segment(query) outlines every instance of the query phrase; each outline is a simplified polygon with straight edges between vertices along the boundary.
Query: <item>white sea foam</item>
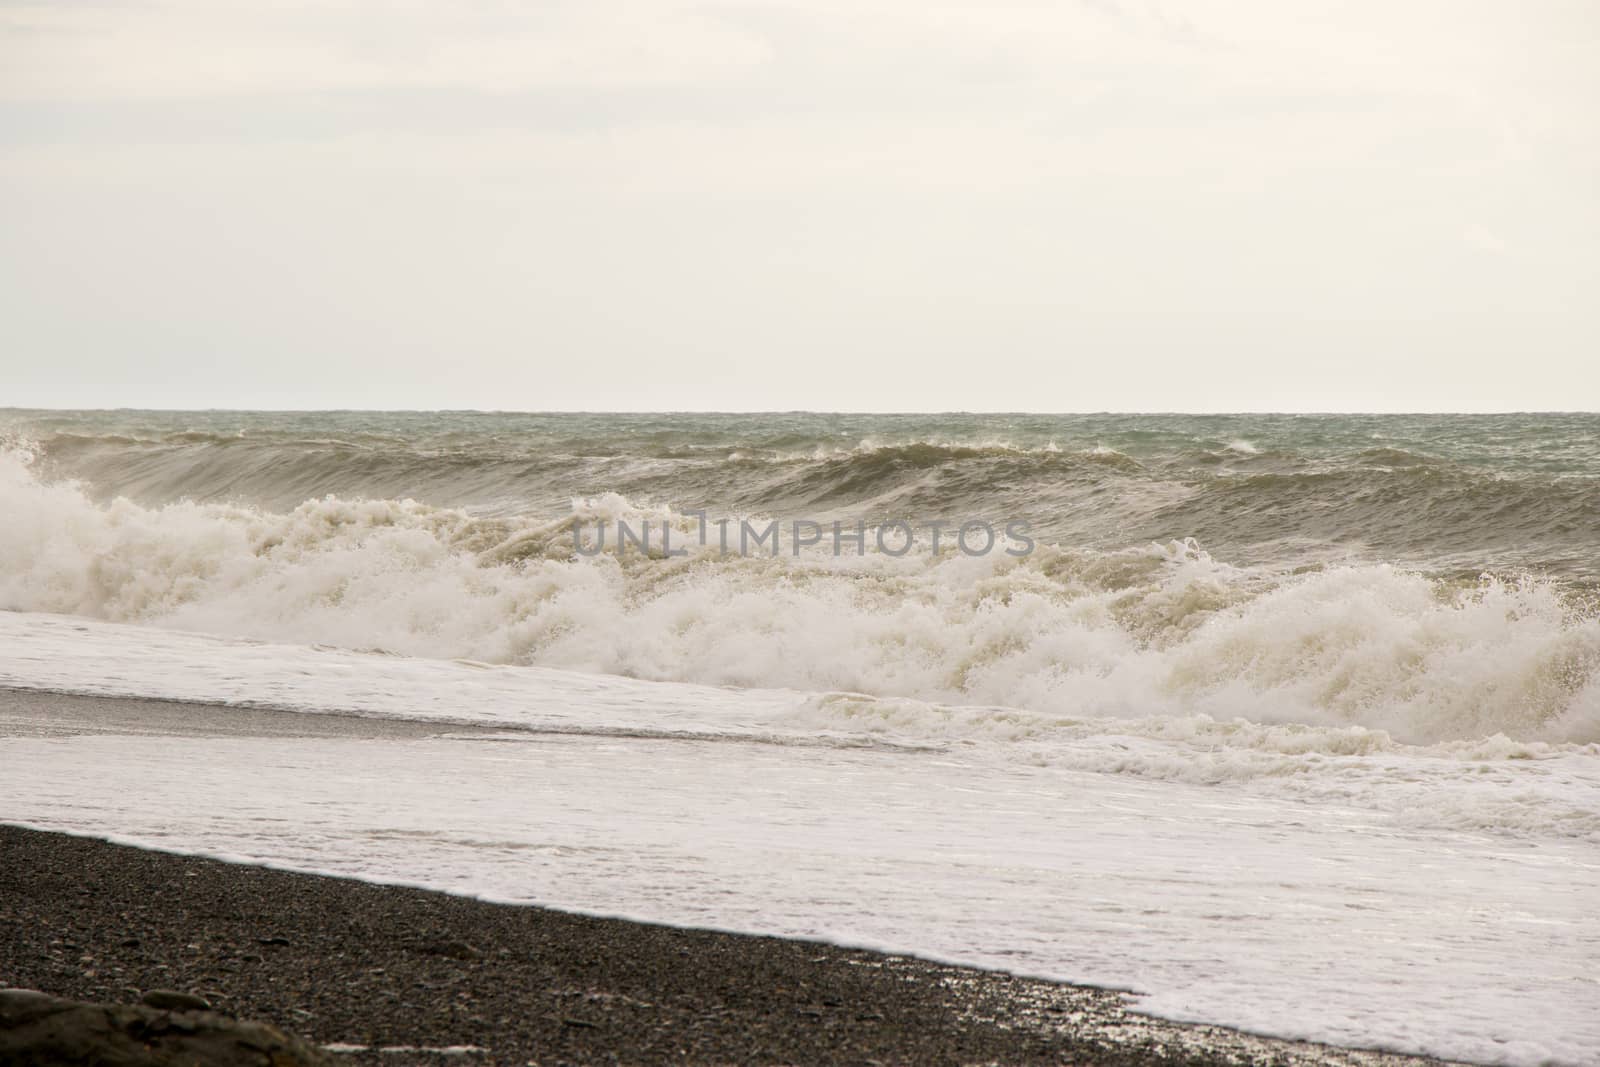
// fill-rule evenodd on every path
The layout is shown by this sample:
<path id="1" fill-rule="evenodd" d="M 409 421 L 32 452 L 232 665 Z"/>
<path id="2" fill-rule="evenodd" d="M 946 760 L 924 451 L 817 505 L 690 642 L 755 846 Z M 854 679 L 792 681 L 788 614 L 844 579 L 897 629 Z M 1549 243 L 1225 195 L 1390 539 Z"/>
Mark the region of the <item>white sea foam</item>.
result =
<path id="1" fill-rule="evenodd" d="M 556 667 L 666 681 L 860 693 L 944 705 L 998 705 L 1053 716 L 1212 719 L 1369 729 L 1412 745 L 1505 736 L 1519 742 L 1600 742 L 1600 621 L 1544 582 L 1489 579 L 1459 588 L 1384 565 L 1349 566 L 1296 575 L 1230 567 L 1189 541 L 1106 552 L 1041 546 L 1028 558 L 959 555 L 719 557 L 714 540 L 685 559 L 573 557 L 569 519 L 674 522 L 684 544 L 696 521 L 610 495 L 583 502 L 559 520 L 489 520 L 409 501 L 313 500 L 284 515 L 222 505 L 93 503 L 75 485 L 43 485 L 18 453 L 0 456 L 0 606 L 268 640 L 381 649 L 401 655 Z"/>
<path id="2" fill-rule="evenodd" d="M 1145 1010 L 1274 1033 L 1521 1065 L 1583 1062 L 1600 1037 L 1589 1001 L 1596 940 L 1585 896 L 1593 883 L 1594 843 L 1560 824 L 1575 809 L 1596 810 L 1595 759 L 1571 752 L 1507 759 L 1508 741 L 1440 753 L 1349 743 L 1350 755 L 1322 755 L 1291 730 L 1216 723 L 1083 722 L 992 744 L 966 720 L 1000 718 L 1005 710 L 902 706 L 901 740 L 942 736 L 922 720 L 954 722 L 945 740 L 867 748 L 842 708 L 871 698 L 716 688 L 254 643 L 60 617 L 0 614 L 1 685 L 28 678 L 69 688 L 257 701 L 519 727 L 487 736 L 442 729 L 436 739 L 122 736 L 37 731 L 0 738 L 0 809 L 8 819 L 172 849 L 655 920 L 848 942 L 1135 990 Z"/>
<path id="3" fill-rule="evenodd" d="M 1017 708 L 938 705 L 906 698 L 666 683 L 553 669 L 381 655 L 334 648 L 272 644 L 44 615 L 4 613 L 0 615 L 0 686 L 338 712 L 528 730 L 539 733 L 683 737 L 849 748 L 875 743 L 895 750 L 956 752 L 1009 774 L 1016 768 L 1092 773 L 1201 786 L 1229 786 L 1294 802 L 1314 802 L 1367 811 L 1381 825 L 1407 830 L 1448 829 L 1533 839 L 1600 838 L 1600 746 L 1514 741 L 1503 735 L 1417 746 L 1360 726 L 1273 725 L 1204 715 L 1069 718 Z"/>

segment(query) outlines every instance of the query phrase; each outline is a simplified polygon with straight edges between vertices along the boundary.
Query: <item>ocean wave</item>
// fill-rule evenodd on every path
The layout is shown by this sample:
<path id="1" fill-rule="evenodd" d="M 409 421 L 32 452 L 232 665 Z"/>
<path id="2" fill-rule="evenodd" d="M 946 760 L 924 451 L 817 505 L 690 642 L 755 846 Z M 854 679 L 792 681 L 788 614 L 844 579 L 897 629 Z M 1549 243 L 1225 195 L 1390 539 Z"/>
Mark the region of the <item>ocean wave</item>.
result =
<path id="1" fill-rule="evenodd" d="M 389 651 L 405 656 L 551 666 L 655 680 L 862 694 L 940 704 L 1014 708 L 1019 739 L 1044 716 L 1140 719 L 1208 716 L 1215 720 L 1377 731 L 1404 745 L 1505 737 L 1518 744 L 1600 742 L 1600 617 L 1553 583 L 1529 578 L 1446 582 L 1388 565 L 1331 566 L 1308 572 L 1227 564 L 1191 541 L 1151 542 L 1113 550 L 1042 544 L 1030 557 L 911 554 L 720 556 L 713 541 L 682 558 L 573 554 L 570 524 L 621 519 L 672 524 L 688 539 L 698 520 L 665 506 L 645 507 L 613 493 L 577 500 L 557 517 L 483 516 L 408 500 L 314 499 L 284 511 L 184 501 L 150 508 L 125 499 L 97 502 L 80 485 L 43 479 L 30 455 L 0 451 L 0 505 L 12 519 L 0 530 L 0 605 L 249 638 Z"/>
<path id="2" fill-rule="evenodd" d="M 1376 447 L 1363 450 L 1357 454 L 1356 459 L 1361 463 L 1381 468 L 1390 468 L 1435 465 L 1440 462 L 1433 457 L 1399 448 L 1387 447 Z"/>
<path id="3" fill-rule="evenodd" d="M 1600 584 L 1593 544 L 1600 525 L 1600 477 L 1591 472 L 1550 473 L 1548 456 L 1571 456 L 1572 446 L 1549 441 L 1521 466 L 1460 462 L 1413 443 L 1309 439 L 1289 448 L 1282 440 L 1121 430 L 1096 440 L 1097 431 L 1057 437 L 1033 428 L 1025 432 L 871 434 L 824 432 L 828 419 L 769 427 L 735 419 L 731 424 L 607 424 L 535 422 L 523 429 L 452 422 L 441 416 L 417 434 L 375 417 L 221 420 L 194 425 L 176 419 L 75 416 L 11 440 L 11 452 L 34 454 L 40 478 L 79 482 L 96 502 L 124 497 L 150 508 L 187 500 L 288 513 L 309 499 L 411 500 L 481 515 L 562 517 L 570 501 L 608 491 L 688 509 L 801 518 L 1024 519 L 1051 540 L 1105 549 L 1192 536 L 1237 562 L 1293 566 L 1354 556 L 1395 560 L 1439 574 L 1540 572 L 1591 585 Z"/>

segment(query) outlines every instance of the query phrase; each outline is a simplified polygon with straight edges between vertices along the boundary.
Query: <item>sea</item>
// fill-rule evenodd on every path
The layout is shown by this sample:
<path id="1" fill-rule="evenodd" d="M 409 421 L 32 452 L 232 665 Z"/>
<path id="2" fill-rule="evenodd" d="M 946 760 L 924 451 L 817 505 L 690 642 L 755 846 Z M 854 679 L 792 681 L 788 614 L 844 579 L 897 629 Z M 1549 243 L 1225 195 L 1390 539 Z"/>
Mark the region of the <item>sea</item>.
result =
<path id="1" fill-rule="evenodd" d="M 1512 1065 L 1600 1061 L 1600 415 L 978 415 L 0 411 L 0 687 L 193 702 L 194 735 L 34 731 L 0 738 L 0 820 L 168 849 L 656 922 L 817 939 L 1120 989 L 1141 1012 L 1291 1037 Z M 201 729 L 228 704 L 369 717 L 373 736 L 229 736 Z M 383 733 L 388 720 L 426 720 L 438 731 Z"/>

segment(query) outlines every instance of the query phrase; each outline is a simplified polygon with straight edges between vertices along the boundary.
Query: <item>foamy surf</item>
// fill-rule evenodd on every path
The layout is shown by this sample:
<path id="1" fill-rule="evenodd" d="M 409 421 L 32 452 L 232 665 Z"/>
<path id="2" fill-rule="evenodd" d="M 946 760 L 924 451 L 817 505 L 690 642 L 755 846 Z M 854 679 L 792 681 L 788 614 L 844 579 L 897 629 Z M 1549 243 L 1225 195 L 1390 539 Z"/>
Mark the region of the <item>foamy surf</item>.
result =
<path id="1" fill-rule="evenodd" d="M 1409 744 L 1467 740 L 1501 734 L 1521 742 L 1600 742 L 1600 616 L 1551 581 L 1526 578 L 1439 579 L 1382 564 L 1332 565 L 1301 573 L 1223 563 L 1190 540 L 1104 551 L 1042 545 L 1028 557 L 828 552 L 731 555 L 689 540 L 695 521 L 664 506 L 640 507 L 614 494 L 579 502 L 559 518 L 486 518 L 411 501 L 322 499 L 281 514 L 237 505 L 96 503 L 77 484 L 45 484 L 15 452 L 0 454 L 0 502 L 14 518 L 0 530 L 0 604 L 15 611 L 52 612 L 239 637 L 382 650 L 406 656 L 533 665 L 674 682 L 863 693 L 943 704 L 1003 705 L 1049 714 L 1097 717 L 1206 716 L 1377 730 Z M 574 552 L 573 525 L 618 520 L 675 524 L 693 550 L 681 560 L 630 552 L 585 558 Z"/>
<path id="2" fill-rule="evenodd" d="M 799 694 L 704 689 L 682 685 L 284 648 L 166 632 L 158 655 L 113 624 L 56 620 L 77 635 L 34 645 L 62 683 L 93 676 L 98 687 L 163 691 L 158 671 L 200 692 L 321 700 L 439 721 L 438 737 L 278 737 L 73 734 L 68 728 L 0 739 L 8 769 L 0 793 L 7 818 L 44 828 L 102 833 L 130 843 L 655 921 L 827 940 L 1136 991 L 1141 1010 L 1276 1034 L 1506 1064 L 1581 1063 L 1600 1035 L 1583 997 L 1596 942 L 1584 903 L 1594 870 L 1590 830 L 1563 825 L 1575 810 L 1594 810 L 1593 758 L 1475 759 L 1471 753 L 1298 756 L 1265 739 L 1235 750 L 1279 763 L 1265 774 L 1227 774 L 1220 782 L 1148 775 L 1155 759 L 1176 767 L 1206 751 L 1136 724 L 1080 724 L 1077 737 L 1025 748 L 980 740 L 875 746 L 852 743 L 857 728 Z M 49 633 L 48 620 L 10 615 L 21 630 Z M 474 721 L 502 727 L 488 737 L 458 730 Z M 227 709 L 194 704 L 195 716 L 227 716 Z"/>
<path id="3" fill-rule="evenodd" d="M 1600 625 L 1591 584 L 1599 461 L 1572 445 L 1567 423 L 1495 422 L 1496 446 L 1465 421 L 1384 420 L 1381 452 L 1370 420 L 937 420 L 946 425 L 846 417 L 330 416 L 78 413 L 23 418 L 0 460 L 0 687 L 191 701 L 196 717 L 232 704 L 438 723 L 432 740 L 5 736 L 7 818 L 298 867 L 669 921 L 840 940 L 1139 990 L 1151 1011 L 1284 1034 L 1504 1063 L 1582 1062 L 1600 1039 L 1583 1007 L 1597 944 L 1582 908 L 1600 845 Z M 707 506 L 734 520 L 1034 515 L 1037 544 L 1026 554 L 830 552 L 825 544 L 730 555 L 691 536 Z M 671 528 L 688 552 L 575 552 L 573 527 Z"/>

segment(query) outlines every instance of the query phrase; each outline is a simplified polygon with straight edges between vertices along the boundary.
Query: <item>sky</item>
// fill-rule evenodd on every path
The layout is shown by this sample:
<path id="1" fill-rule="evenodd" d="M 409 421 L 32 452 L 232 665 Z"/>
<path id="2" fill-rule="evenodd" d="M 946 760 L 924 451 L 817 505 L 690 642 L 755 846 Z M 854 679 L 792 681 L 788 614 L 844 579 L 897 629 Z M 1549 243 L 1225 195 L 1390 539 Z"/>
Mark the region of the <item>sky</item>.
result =
<path id="1" fill-rule="evenodd" d="M 0 406 L 616 410 L 1415 411 L 1600 410 L 1600 5 L 1587 0 L 1064 2 L 489 2 L 0 1 Z"/>

